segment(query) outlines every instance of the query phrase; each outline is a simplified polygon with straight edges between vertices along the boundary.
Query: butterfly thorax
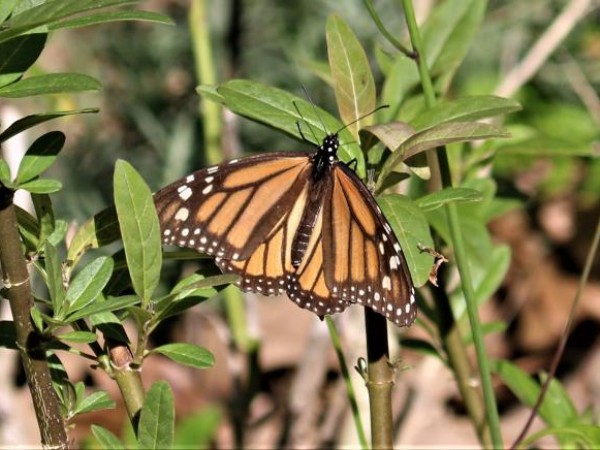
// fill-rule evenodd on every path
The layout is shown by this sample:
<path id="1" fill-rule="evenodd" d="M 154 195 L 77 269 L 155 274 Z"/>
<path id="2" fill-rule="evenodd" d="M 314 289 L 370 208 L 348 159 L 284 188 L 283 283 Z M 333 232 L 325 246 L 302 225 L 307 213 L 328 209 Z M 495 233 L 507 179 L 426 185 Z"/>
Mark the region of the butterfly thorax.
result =
<path id="1" fill-rule="evenodd" d="M 333 164 L 338 160 L 337 153 L 339 146 L 338 134 L 329 134 L 324 139 L 322 143 L 312 157 L 313 164 L 312 175 L 313 181 L 317 182 L 323 178 L 328 172 Z"/>

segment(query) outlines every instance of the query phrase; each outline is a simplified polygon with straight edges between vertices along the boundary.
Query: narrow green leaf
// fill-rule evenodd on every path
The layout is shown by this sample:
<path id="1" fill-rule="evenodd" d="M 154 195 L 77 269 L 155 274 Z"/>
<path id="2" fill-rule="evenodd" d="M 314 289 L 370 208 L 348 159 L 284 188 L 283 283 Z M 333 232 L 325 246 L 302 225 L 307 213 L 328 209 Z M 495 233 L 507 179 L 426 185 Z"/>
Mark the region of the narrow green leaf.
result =
<path id="1" fill-rule="evenodd" d="M 125 447 L 113 433 L 104 428 L 97 425 L 92 425 L 91 430 L 94 437 L 97 441 L 101 448 L 105 450 L 125 450 Z"/>
<path id="2" fill-rule="evenodd" d="M 156 348 L 151 351 L 151 353 L 159 353 L 181 364 L 197 368 L 206 368 L 214 366 L 214 357 L 208 350 L 196 345 L 185 343 L 174 343 L 172 344 L 167 344 Z"/>
<path id="3" fill-rule="evenodd" d="M 31 180 L 42 173 L 55 161 L 56 157 L 64 145 L 65 140 L 65 136 L 62 132 L 56 131 L 52 131 L 41 136 L 30 146 L 20 164 L 16 180 L 20 184 Z"/>
<path id="4" fill-rule="evenodd" d="M 40 243 L 44 243 L 50 235 L 54 233 L 56 229 L 56 221 L 54 215 L 51 198 L 48 194 L 40 193 L 31 196 L 40 231 L 38 236 Z M 51 244 L 56 245 L 53 241 L 49 241 Z"/>
<path id="5" fill-rule="evenodd" d="M 446 188 L 446 189 L 426 195 L 416 200 L 416 203 L 422 210 L 427 211 L 439 208 L 450 202 L 477 202 L 482 200 L 483 198 L 482 194 L 478 191 L 474 189 L 464 188 Z"/>
<path id="6" fill-rule="evenodd" d="M 216 92 L 223 98 L 223 104 L 231 111 L 285 132 L 297 138 L 302 139 L 298 126 L 303 130 L 304 138 L 316 145 L 320 145 L 323 137 L 328 134 L 339 130 L 344 126 L 340 121 L 327 112 L 303 99 L 285 91 L 247 80 L 231 80 L 218 87 Z M 357 161 L 357 172 L 362 178 L 365 173 L 364 157 L 361 150 L 348 128 L 340 131 L 340 141 L 344 144 L 338 152 L 341 160 L 348 162 L 354 159 Z M 312 130 L 318 133 L 317 137 L 308 131 Z"/>
<path id="7" fill-rule="evenodd" d="M 114 265 L 112 258 L 101 256 L 94 260 L 80 271 L 71 282 L 66 293 L 66 300 L 69 305 L 68 314 L 75 312 L 85 307 L 91 303 L 99 296 L 111 277 Z"/>
<path id="8" fill-rule="evenodd" d="M 64 309 L 65 305 L 64 298 L 65 293 L 63 287 L 63 281 L 61 265 L 56 247 L 47 242 L 45 246 L 44 259 L 44 265 L 46 273 L 46 282 L 53 307 L 54 317 L 60 320 L 64 315 Z"/>
<path id="9" fill-rule="evenodd" d="M 35 306 L 33 306 L 30 310 L 30 315 L 34 324 L 36 328 L 39 332 L 43 332 L 44 330 L 44 320 L 42 314 L 39 309 Z"/>
<path id="10" fill-rule="evenodd" d="M 540 393 L 541 388 L 538 382 L 533 380 L 527 373 L 511 362 L 502 360 L 494 361 L 493 369 L 502 379 L 508 387 L 519 399 L 524 404 L 530 407 L 534 405 Z M 554 426 L 561 426 L 566 425 L 575 418 L 577 413 L 570 400 L 566 403 L 558 398 L 552 398 L 548 392 L 539 410 L 539 415 L 546 424 Z"/>
<path id="11" fill-rule="evenodd" d="M 73 331 L 71 332 L 66 332 L 59 335 L 56 337 L 60 340 L 63 341 L 79 343 L 87 343 L 96 342 L 97 338 L 96 334 L 91 332 L 85 331 Z"/>
<path id="12" fill-rule="evenodd" d="M 385 79 L 382 91 L 381 103 L 390 105 L 389 109 L 384 111 L 383 114 L 388 116 L 388 120 L 398 120 L 404 108 L 402 106 L 407 99 L 412 90 L 419 85 L 420 80 L 417 66 L 414 59 L 410 58 L 403 54 L 399 54 L 393 64 Z"/>
<path id="13" fill-rule="evenodd" d="M 1 143 L 27 129 L 50 120 L 62 117 L 76 114 L 97 113 L 99 109 L 95 108 L 84 109 L 67 111 L 63 111 L 33 115 L 27 116 L 16 121 L 0 134 L 0 143 Z"/>
<path id="14" fill-rule="evenodd" d="M 540 448 L 534 445 L 540 439 L 547 436 L 555 436 L 560 444 L 559 448 L 597 449 L 599 447 L 600 439 L 600 429 L 597 425 L 577 424 L 572 424 L 565 426 L 549 427 L 526 437 L 520 444 L 519 448 Z"/>
<path id="15" fill-rule="evenodd" d="M 12 184 L 11 177 L 10 168 L 8 164 L 5 159 L 0 159 L 0 182 L 9 188 Z"/>
<path id="16" fill-rule="evenodd" d="M 20 98 L 38 95 L 42 95 L 88 91 L 100 91 L 101 85 L 98 81 L 91 77 L 86 75 L 73 73 L 63 73 L 61 74 L 48 74 L 29 77 L 0 88 L 0 97 L 9 98 Z"/>
<path id="17" fill-rule="evenodd" d="M 326 36 L 330 69 L 334 84 L 334 88 L 339 112 L 343 121 L 356 139 L 358 139 L 358 132 L 363 126 L 372 123 L 374 117 L 370 116 L 362 118 L 359 122 L 351 123 L 375 110 L 375 83 L 366 54 L 356 36 L 342 18 L 334 14 L 329 16 L 326 26 Z"/>
<path id="18" fill-rule="evenodd" d="M 40 232 L 40 227 L 37 220 L 28 212 L 17 206 L 16 208 L 17 218 L 19 226 L 19 232 L 26 247 L 27 251 L 40 251 L 44 250 L 40 246 L 40 242 L 39 238 Z"/>
<path id="19" fill-rule="evenodd" d="M 15 7 L 20 1 L 21 0 L 3 0 L 0 4 L 0 23 L 3 23 L 9 16 L 12 12 Z"/>
<path id="20" fill-rule="evenodd" d="M 114 297 L 110 297 L 106 300 L 102 302 L 97 302 L 80 309 L 72 314 L 67 318 L 69 322 L 72 322 L 79 319 L 88 317 L 94 314 L 108 311 L 115 312 L 135 305 L 139 302 L 139 298 L 134 295 L 127 295 L 129 296 Z"/>
<path id="21" fill-rule="evenodd" d="M 426 283 L 433 261 L 432 256 L 419 250 L 419 246 L 434 247 L 427 220 L 416 204 L 406 197 L 395 194 L 377 196 L 377 201 L 400 243 L 402 249 L 408 264 L 414 285 L 418 287 Z"/>
<path id="22" fill-rule="evenodd" d="M 482 95 L 480 96 L 471 96 L 463 97 L 450 101 L 439 103 L 411 121 L 411 125 L 418 131 L 431 128 L 442 123 L 455 122 L 463 122 L 474 121 L 486 118 L 494 117 L 498 115 L 511 113 L 521 109 L 520 104 L 516 100 L 488 95 Z"/>
<path id="23" fill-rule="evenodd" d="M 382 168 L 380 175 L 378 179 L 377 188 L 381 185 L 392 170 L 402 161 L 428 149 L 434 148 L 455 142 L 464 142 L 483 139 L 502 137 L 508 137 L 507 133 L 504 128 L 484 123 L 472 122 L 452 122 L 450 123 L 444 123 L 432 128 L 416 133 L 402 143 L 392 154 L 388 159 Z"/>
<path id="24" fill-rule="evenodd" d="M 44 47 L 48 35 L 44 33 L 35 33 L 17 37 L 9 41 L 0 44 L 0 55 L 2 55 L 0 62 L 0 87 L 5 86 L 15 81 L 36 61 Z"/>
<path id="25" fill-rule="evenodd" d="M 64 20 L 52 24 L 47 28 L 52 31 L 59 29 L 74 28 L 115 22 L 120 21 L 138 21 L 151 22 L 170 25 L 174 24 L 173 20 L 167 16 L 156 12 L 135 10 L 127 10 L 123 11 L 107 12 L 92 14 L 79 18 Z"/>
<path id="26" fill-rule="evenodd" d="M 75 414 L 79 414 L 91 412 L 103 409 L 114 409 L 116 405 L 114 401 L 110 397 L 107 392 L 103 391 L 97 391 L 92 393 L 88 396 L 83 398 L 81 402 L 77 406 L 75 410 Z"/>
<path id="27" fill-rule="evenodd" d="M 58 191 L 62 188 L 62 184 L 60 181 L 51 179 L 35 179 L 19 185 L 18 188 L 25 190 L 33 194 L 48 194 L 53 193 Z"/>
<path id="28" fill-rule="evenodd" d="M 422 339 L 406 338 L 407 339 L 402 339 L 401 343 L 403 348 L 406 348 L 422 354 L 426 356 L 432 356 L 441 359 L 440 352 L 429 342 Z"/>
<path id="29" fill-rule="evenodd" d="M 162 253 L 158 218 L 150 189 L 131 165 L 121 160 L 116 163 L 114 182 L 114 189 L 115 203 L 125 252 L 132 283 L 135 292 L 142 300 L 142 305 L 147 306 L 158 283 L 162 261 Z"/>
<path id="30" fill-rule="evenodd" d="M 148 449 L 160 449 L 171 448 L 173 442 L 174 430 L 174 411 L 173 396 L 169 385 L 165 382 L 155 382 L 148 392 L 141 411 L 138 429 L 138 442 L 139 448 Z"/>

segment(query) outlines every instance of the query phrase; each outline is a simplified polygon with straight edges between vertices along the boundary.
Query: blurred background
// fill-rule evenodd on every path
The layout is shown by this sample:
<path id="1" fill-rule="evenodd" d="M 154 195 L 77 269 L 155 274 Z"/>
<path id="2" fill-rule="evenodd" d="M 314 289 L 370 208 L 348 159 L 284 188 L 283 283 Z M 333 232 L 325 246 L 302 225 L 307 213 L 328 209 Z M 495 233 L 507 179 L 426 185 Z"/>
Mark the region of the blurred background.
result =
<path id="1" fill-rule="evenodd" d="M 475 41 L 452 83 L 448 97 L 493 93 L 518 99 L 524 110 L 508 116 L 505 123 L 518 138 L 500 145 L 485 174 L 497 180 L 499 196 L 518 200 L 520 205 L 494 220 L 490 227 L 495 241 L 511 246 L 511 266 L 501 287 L 480 311 L 483 321 L 506 321 L 506 333 L 489 334 L 486 344 L 491 355 L 512 360 L 532 375 L 547 369 L 562 333 L 600 210 L 600 98 L 600 15 L 597 2 L 538 0 L 529 2 L 491 0 Z M 128 22 L 60 32 L 52 36 L 36 70 L 82 72 L 99 79 L 104 89 L 98 94 L 63 96 L 11 104 L 21 116 L 35 111 L 100 106 L 100 114 L 65 118 L 52 126 L 66 132 L 67 144 L 51 176 L 61 180 L 65 188 L 52 199 L 58 216 L 78 224 L 112 203 L 112 179 L 115 160 L 129 160 L 155 190 L 206 164 L 201 103 L 189 28 L 190 1 L 184 0 L 150 0 L 140 7 L 165 13 L 177 23 L 173 26 Z M 357 440 L 338 367 L 324 323 L 285 299 L 247 295 L 247 322 L 253 350 L 235 348 L 219 299 L 211 299 L 165 325 L 154 337 L 156 344 L 182 340 L 203 345 L 216 355 L 216 367 L 204 371 L 183 367 L 157 355 L 146 360 L 143 370 L 144 381 L 168 380 L 174 391 L 182 432 L 199 432 L 218 449 L 231 447 L 242 423 L 247 448 L 357 446 Z M 379 93 L 383 79 L 373 54 L 393 51 L 381 38 L 361 0 L 288 2 L 231 0 L 205 2 L 216 82 L 243 77 L 302 95 L 304 85 L 315 103 L 337 115 L 333 91 L 320 76 L 326 58 L 325 23 L 330 13 L 338 13 L 352 28 L 372 58 Z M 394 396 L 398 444 L 409 446 L 474 445 L 478 442 L 449 370 L 438 359 L 407 351 L 400 353 L 395 330 L 391 357 L 401 360 Z M 590 282 L 585 290 L 559 374 L 578 410 L 596 414 L 600 403 L 600 260 L 596 258 Z M 74 440 L 85 447 L 90 424 L 101 424 L 117 434 L 127 433 L 126 416 L 114 382 L 82 360 L 65 354 L 64 360 L 72 380 L 83 379 L 90 389 L 105 388 L 118 403 L 117 410 L 83 415 L 72 430 Z M 4 376 L 4 391 L 13 399 L 9 417 L 5 411 L 0 444 L 36 444 L 30 398 L 14 357 L 2 355 L 11 361 Z M 310 150 L 309 146 L 284 134 L 226 113 L 225 138 L 236 143 L 229 147 L 244 154 L 277 150 Z M 523 82 L 507 86 L 508 75 L 548 30 L 566 35 L 560 43 L 549 43 L 549 57 Z M 529 411 L 498 381 L 496 389 L 506 443 L 517 436 Z M 362 309 L 352 308 L 338 319 L 350 363 L 365 354 Z M 376 6 L 388 29 L 405 40 L 406 32 L 399 2 L 377 1 Z M 167 266 L 165 283 L 175 282 L 180 273 L 197 270 L 198 262 Z M 586 12 L 551 28 L 565 10 L 579 2 Z M 354 380 L 365 422 L 368 412 L 363 381 L 356 375 Z M 436 5 L 434 0 L 415 1 L 419 18 L 425 18 Z M 417 325 L 403 334 L 423 336 Z"/>

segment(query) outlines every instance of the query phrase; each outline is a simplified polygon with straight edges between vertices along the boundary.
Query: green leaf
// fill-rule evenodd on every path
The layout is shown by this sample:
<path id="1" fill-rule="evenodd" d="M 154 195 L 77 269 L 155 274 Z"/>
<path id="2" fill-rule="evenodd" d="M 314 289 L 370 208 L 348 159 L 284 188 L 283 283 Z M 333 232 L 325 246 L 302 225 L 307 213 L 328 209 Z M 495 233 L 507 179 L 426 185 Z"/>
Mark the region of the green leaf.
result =
<path id="1" fill-rule="evenodd" d="M 44 320 L 42 314 L 39 309 L 35 306 L 33 306 L 30 310 L 30 315 L 34 324 L 36 328 L 39 332 L 43 332 L 45 327 L 44 326 Z"/>
<path id="2" fill-rule="evenodd" d="M 59 335 L 57 337 L 59 340 L 64 341 L 80 343 L 89 343 L 96 342 L 97 338 L 96 334 L 91 332 L 85 331 L 73 331 L 71 332 L 66 332 Z"/>
<path id="3" fill-rule="evenodd" d="M 61 74 L 48 74 L 29 77 L 0 88 L 0 97 L 9 98 L 20 98 L 38 95 L 42 95 L 88 91 L 100 91 L 101 85 L 98 81 L 91 77 L 86 75 L 73 73 L 63 73 Z"/>
<path id="4" fill-rule="evenodd" d="M 65 20 L 51 24 L 48 29 L 52 31 L 58 29 L 75 28 L 106 23 L 110 23 L 120 21 L 138 21 L 151 22 L 170 25 L 174 24 L 173 20 L 165 15 L 150 11 L 128 10 L 124 11 L 106 12 L 88 15 L 80 18 Z"/>
<path id="5" fill-rule="evenodd" d="M 40 242 L 38 238 L 40 234 L 40 227 L 37 220 L 29 213 L 23 209 L 15 205 L 16 209 L 17 218 L 19 226 L 19 232 L 26 247 L 27 251 L 43 251 L 40 247 Z"/>
<path id="6" fill-rule="evenodd" d="M 366 54 L 356 36 L 342 18 L 334 14 L 329 16 L 326 26 L 326 36 L 330 69 L 334 84 L 334 89 L 339 112 L 343 121 L 356 139 L 362 122 L 366 125 L 372 123 L 373 116 L 363 117 L 359 122 L 354 122 L 375 110 L 375 83 Z"/>
<path id="7" fill-rule="evenodd" d="M 432 356 L 441 359 L 440 352 L 429 342 L 422 339 L 406 338 L 401 340 L 402 348 L 406 348 L 422 354 L 426 356 Z"/>
<path id="8" fill-rule="evenodd" d="M 31 196 L 40 231 L 38 236 L 40 243 L 44 243 L 50 235 L 54 233 L 56 229 L 56 223 L 52 206 L 52 201 L 49 195 L 43 193 L 41 194 L 36 194 Z M 49 242 L 56 245 L 51 241 Z"/>
<path id="9" fill-rule="evenodd" d="M 52 131 L 41 136 L 30 146 L 20 164 L 16 180 L 20 184 L 31 180 L 47 169 L 55 160 L 57 155 L 63 147 L 65 141 L 65 137 L 63 133 L 58 131 Z"/>
<path id="10" fill-rule="evenodd" d="M 397 121 L 364 127 L 360 132 L 363 137 L 362 141 L 364 141 L 367 134 L 373 135 L 388 148 L 393 150 L 397 148 L 411 136 L 416 132 L 408 123 Z"/>
<path id="11" fill-rule="evenodd" d="M 173 448 L 209 448 L 212 441 L 214 440 L 223 415 L 219 409 L 215 407 L 205 407 L 204 409 L 184 418 L 178 422 L 175 433 L 175 438 Z"/>
<path id="12" fill-rule="evenodd" d="M 101 448 L 107 450 L 125 450 L 125 447 L 113 433 L 102 427 L 93 424 L 91 427 L 92 434 L 97 441 Z"/>
<path id="13" fill-rule="evenodd" d="M 69 306 L 68 314 L 75 312 L 85 307 L 96 300 L 108 282 L 112 274 L 114 264 L 112 258 L 101 256 L 94 260 L 80 271 L 71 282 L 66 293 L 66 300 Z"/>
<path id="14" fill-rule="evenodd" d="M 155 382 L 148 392 L 141 411 L 138 429 L 138 442 L 139 448 L 148 449 L 162 449 L 171 448 L 173 442 L 174 428 L 174 411 L 173 396 L 169 385 L 165 382 Z"/>
<path id="15" fill-rule="evenodd" d="M 114 409 L 116 405 L 114 401 L 110 397 L 107 392 L 103 391 L 97 391 L 92 393 L 88 396 L 83 398 L 81 402 L 77 406 L 77 407 L 73 413 L 78 414 L 87 413 L 103 409 Z"/>
<path id="16" fill-rule="evenodd" d="M 1 143 L 18 134 L 32 127 L 50 120 L 71 115 L 79 114 L 94 113 L 98 112 L 98 108 L 90 108 L 86 109 L 74 110 L 31 115 L 23 118 L 16 121 L 0 134 L 0 143 Z"/>
<path id="17" fill-rule="evenodd" d="M 0 44 L 0 54 L 2 58 L 0 61 L 0 87 L 5 86 L 17 80 L 36 61 L 44 47 L 48 35 L 44 33 L 36 33 L 18 37 L 14 39 Z"/>
<path id="18" fill-rule="evenodd" d="M 227 108 L 236 113 L 285 132 L 297 138 L 302 139 L 298 125 L 304 130 L 314 130 L 321 136 L 314 136 L 310 133 L 304 132 L 304 138 L 316 145 L 320 145 L 323 137 L 342 128 L 343 124 L 329 113 L 299 97 L 285 91 L 247 80 L 233 80 L 225 83 L 217 88 L 217 93 L 223 98 L 223 103 Z M 348 162 L 356 158 L 357 164 L 357 173 L 362 177 L 365 173 L 364 157 L 360 148 L 348 129 L 339 131 L 340 141 L 344 144 L 338 152 L 341 160 Z"/>
<path id="19" fill-rule="evenodd" d="M 406 197 L 396 194 L 388 194 L 377 197 L 377 201 L 400 243 L 402 249 L 408 264 L 414 285 L 418 287 L 426 283 L 433 263 L 433 256 L 419 250 L 419 246 L 434 247 L 427 220 L 416 204 Z"/>
<path id="20" fill-rule="evenodd" d="M 383 104 L 389 104 L 391 108 L 383 114 L 387 114 L 388 120 L 397 120 L 403 108 L 401 106 L 415 87 L 419 85 L 420 80 L 417 66 L 414 59 L 410 58 L 403 54 L 398 54 L 390 70 L 385 79 L 382 91 L 382 96 L 381 100 Z"/>
<path id="21" fill-rule="evenodd" d="M 10 168 L 8 164 L 5 159 L 0 159 L 0 182 L 6 186 L 11 188 L 12 184 L 11 177 Z"/>
<path id="22" fill-rule="evenodd" d="M 60 181 L 51 179 L 36 179 L 20 184 L 17 188 L 25 190 L 33 194 L 46 194 L 53 193 L 58 191 L 62 188 L 62 184 Z"/>
<path id="23" fill-rule="evenodd" d="M 47 242 L 45 246 L 44 257 L 46 276 L 46 282 L 53 307 L 54 317 L 60 320 L 64 315 L 64 307 L 66 306 L 64 300 L 65 293 L 63 287 L 62 281 L 63 281 L 61 265 L 56 247 Z"/>
<path id="24" fill-rule="evenodd" d="M 381 185 L 392 170 L 402 161 L 428 149 L 434 148 L 454 142 L 461 142 L 507 136 L 506 131 L 501 127 L 496 126 L 483 123 L 471 122 L 452 122 L 441 124 L 433 128 L 421 131 L 416 133 L 402 143 L 390 156 L 383 166 L 377 182 L 377 188 Z"/>
<path id="25" fill-rule="evenodd" d="M 514 364 L 508 361 L 500 360 L 493 363 L 493 370 L 497 373 L 512 392 L 516 395 L 520 402 L 530 407 L 533 407 L 540 393 L 541 389 L 539 383 L 535 381 L 524 371 Z M 567 395 L 553 395 L 549 390 L 539 410 L 539 415 L 546 424 L 553 426 L 559 426 L 568 425 L 570 421 L 576 419 L 577 415 L 577 411 Z M 558 383 L 555 379 L 552 383 Z"/>
<path id="26" fill-rule="evenodd" d="M 0 23 L 2 23 L 7 19 L 14 9 L 15 7 L 21 0 L 4 0 L 0 2 Z"/>
<path id="27" fill-rule="evenodd" d="M 447 188 L 424 196 L 416 200 L 416 203 L 422 210 L 427 211 L 439 208 L 451 202 L 477 202 L 482 200 L 483 198 L 482 194 L 478 191 L 474 189 L 464 188 Z"/>
<path id="28" fill-rule="evenodd" d="M 128 296 L 114 297 L 110 297 L 102 302 L 96 302 L 78 310 L 68 316 L 68 321 L 72 322 L 79 319 L 88 317 L 94 314 L 109 311 L 113 312 L 133 306 L 139 303 L 139 298 L 134 295 L 126 295 Z"/>
<path id="29" fill-rule="evenodd" d="M 555 436 L 560 444 L 560 448 L 571 448 L 588 449 L 592 450 L 600 447 L 600 428 L 596 425 L 574 424 L 569 426 L 559 427 L 549 427 L 545 429 L 527 436 L 520 444 L 518 448 L 540 448 L 532 445 L 542 438 L 548 436 Z"/>
<path id="30" fill-rule="evenodd" d="M 124 161 L 120 160 L 116 164 L 114 180 L 114 189 L 115 203 L 126 257 L 134 291 L 141 297 L 143 306 L 149 303 L 153 292 L 158 283 L 162 260 L 162 253 L 158 219 L 150 190 L 143 180 L 133 167 Z"/>
<path id="31" fill-rule="evenodd" d="M 455 122 L 465 122 L 478 120 L 493 117 L 502 114 L 507 114 L 521 109 L 520 104 L 515 100 L 489 95 L 483 95 L 479 96 L 471 96 L 463 97 L 450 101 L 439 103 L 415 118 L 410 124 L 418 131 L 431 128 L 442 123 Z"/>
<path id="32" fill-rule="evenodd" d="M 196 345 L 185 343 L 174 343 L 172 344 L 167 344 L 156 348 L 151 351 L 151 353 L 159 353 L 181 364 L 197 368 L 206 368 L 214 366 L 214 357 L 208 350 Z"/>

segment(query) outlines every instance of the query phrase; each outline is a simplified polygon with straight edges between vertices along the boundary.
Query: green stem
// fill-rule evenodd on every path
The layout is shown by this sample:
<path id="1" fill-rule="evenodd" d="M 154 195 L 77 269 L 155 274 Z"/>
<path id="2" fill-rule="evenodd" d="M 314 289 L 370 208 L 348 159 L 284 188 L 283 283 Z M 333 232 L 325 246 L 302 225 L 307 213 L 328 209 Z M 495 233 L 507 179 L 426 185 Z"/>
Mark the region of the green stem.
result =
<path id="1" fill-rule="evenodd" d="M 190 9 L 189 22 L 194 56 L 196 76 L 200 85 L 215 85 L 217 80 L 209 33 L 210 25 L 207 15 L 207 0 L 192 0 Z M 199 101 L 200 114 L 203 119 L 204 135 L 204 148 L 207 164 L 216 164 L 222 160 L 221 141 L 222 128 L 221 123 L 221 105 L 211 101 Z"/>
<path id="2" fill-rule="evenodd" d="M 43 446 L 49 448 L 68 449 L 68 441 L 57 395 L 53 389 L 50 371 L 40 337 L 31 321 L 30 312 L 34 305 L 28 269 L 23 253 L 18 228 L 15 208 L 12 202 L 13 191 L 0 184 L 0 264 L 2 271 L 2 278 L 13 317 L 16 336 L 16 344 L 19 349 L 25 374 L 31 394 Z"/>
<path id="3" fill-rule="evenodd" d="M 377 27 L 384 37 L 398 50 L 404 54 L 410 57 L 414 56 L 412 52 L 393 36 L 387 29 L 383 23 L 374 6 L 372 0 L 364 0 L 364 3 Z"/>
<path id="4" fill-rule="evenodd" d="M 455 204 L 451 202 L 445 206 L 457 266 L 461 279 L 461 285 L 465 296 L 468 315 L 473 336 L 473 340 L 476 352 L 487 418 L 489 425 L 492 445 L 497 448 L 502 448 L 502 440 L 500 430 L 498 413 L 491 380 L 490 364 L 486 353 L 480 321 L 476 305 L 472 279 L 460 227 L 457 208 Z M 412 44 L 415 51 L 424 94 L 428 107 L 434 106 L 436 102 L 435 94 L 427 66 L 426 59 L 411 0 L 402 0 Z M 439 174 L 442 187 L 451 187 L 452 179 L 447 160 L 445 148 L 438 148 L 437 155 L 439 162 Z M 432 167 L 432 173 L 437 168 Z"/>
<path id="5" fill-rule="evenodd" d="M 326 316 L 325 320 L 327 324 L 330 335 L 331 341 L 337 356 L 341 371 L 346 387 L 347 394 L 350 405 L 352 411 L 359 440 L 362 449 L 368 449 L 368 446 L 364 429 L 351 379 L 346 361 L 341 345 L 341 341 L 334 322 L 333 321 L 330 316 Z"/>

